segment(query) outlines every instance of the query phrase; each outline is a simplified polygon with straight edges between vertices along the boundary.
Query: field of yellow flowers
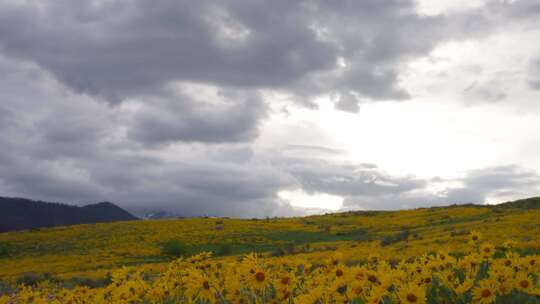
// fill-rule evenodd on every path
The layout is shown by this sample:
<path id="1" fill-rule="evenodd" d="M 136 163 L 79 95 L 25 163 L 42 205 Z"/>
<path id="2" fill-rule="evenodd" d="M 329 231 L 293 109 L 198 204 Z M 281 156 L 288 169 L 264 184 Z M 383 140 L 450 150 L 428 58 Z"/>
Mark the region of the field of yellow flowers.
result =
<path id="1" fill-rule="evenodd" d="M 0 234 L 0 243 L 9 244 L 9 252 L 0 258 L 0 303 L 384 303 L 540 303 L 540 205 L 509 204 L 495 207 L 469 206 L 421 209 L 393 212 L 353 212 L 300 218 L 252 220 L 206 218 L 131 222 L 79 226 Z M 170 240 L 181 240 L 189 249 L 182 258 L 174 258 L 164 255 L 162 244 Z M 40 280 L 24 280 L 31 273 Z M 90 284 L 101 278 L 100 284 Z"/>

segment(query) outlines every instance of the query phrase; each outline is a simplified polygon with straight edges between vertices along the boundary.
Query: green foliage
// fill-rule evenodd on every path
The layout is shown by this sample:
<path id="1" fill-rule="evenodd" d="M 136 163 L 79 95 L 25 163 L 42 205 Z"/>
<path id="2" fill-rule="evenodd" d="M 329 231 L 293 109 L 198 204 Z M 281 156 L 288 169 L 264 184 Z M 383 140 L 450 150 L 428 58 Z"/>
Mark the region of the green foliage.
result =
<path id="1" fill-rule="evenodd" d="M 0 242 L 0 258 L 3 257 L 5 257 L 9 255 L 12 249 L 10 243 Z"/>
<path id="2" fill-rule="evenodd" d="M 283 241 L 293 243 L 297 245 L 309 243 L 322 242 L 349 241 L 364 241 L 372 239 L 367 230 L 361 229 L 357 229 L 352 231 L 333 233 L 327 232 L 331 229 L 325 229 L 327 225 L 323 230 L 318 232 L 302 231 L 286 231 L 270 233 L 265 236 L 268 239 L 274 241 Z"/>
<path id="3" fill-rule="evenodd" d="M 12 287 L 9 283 L 2 280 L 0 280 L 0 296 L 9 294 L 13 292 L 13 288 Z"/>
<path id="4" fill-rule="evenodd" d="M 164 242 L 162 246 L 162 251 L 165 255 L 176 258 L 190 255 L 191 253 L 188 246 L 183 242 L 180 240 L 175 239 Z"/>
<path id="5" fill-rule="evenodd" d="M 42 273 L 28 272 L 30 273 L 25 273 L 20 276 L 16 281 L 17 285 L 22 285 L 35 287 L 41 282 L 47 281 L 50 282 L 56 282 L 58 281 L 53 274 L 49 273 Z"/>
<path id="6" fill-rule="evenodd" d="M 515 303 L 524 304 L 536 304 L 540 303 L 540 298 L 515 290 L 514 290 L 508 295 L 503 295 L 505 296 L 498 295 L 496 303 L 499 304 L 517 304 Z"/>
<path id="7" fill-rule="evenodd" d="M 410 233 L 410 231 L 409 230 L 405 230 L 397 234 L 383 237 L 380 242 L 381 246 L 386 246 L 399 242 L 408 240 Z"/>
<path id="8" fill-rule="evenodd" d="M 96 278 L 96 279 L 81 277 L 74 277 L 67 280 L 63 281 L 61 285 L 66 288 L 70 289 L 76 287 L 83 286 L 91 288 L 101 288 L 107 286 L 112 283 L 112 279 L 110 275 L 110 274 L 103 278 Z"/>
<path id="9" fill-rule="evenodd" d="M 295 253 L 295 247 L 294 243 L 288 243 L 283 246 L 278 247 L 271 252 L 271 255 L 276 257 L 277 256 L 281 256 Z"/>
<path id="10" fill-rule="evenodd" d="M 219 256 L 223 256 L 232 255 L 233 253 L 233 248 L 231 244 L 221 244 L 216 251 L 216 255 Z"/>

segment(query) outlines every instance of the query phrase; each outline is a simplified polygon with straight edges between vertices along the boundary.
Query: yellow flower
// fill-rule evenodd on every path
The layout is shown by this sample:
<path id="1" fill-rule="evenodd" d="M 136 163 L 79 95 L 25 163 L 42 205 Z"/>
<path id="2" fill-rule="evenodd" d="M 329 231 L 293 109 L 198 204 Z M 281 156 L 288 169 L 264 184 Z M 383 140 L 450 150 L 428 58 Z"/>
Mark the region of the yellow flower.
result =
<path id="1" fill-rule="evenodd" d="M 468 292 L 474 285 L 474 279 L 470 278 L 466 278 L 462 283 L 458 283 L 454 284 L 454 290 L 458 295 L 462 295 Z"/>
<path id="2" fill-rule="evenodd" d="M 373 304 L 380 304 L 383 300 L 383 299 L 387 292 L 386 290 L 378 286 L 372 286 L 366 294 L 365 296 L 366 300 L 366 303 Z"/>
<path id="3" fill-rule="evenodd" d="M 495 246 L 488 242 L 485 242 L 481 244 L 480 249 L 480 253 L 484 259 L 488 259 L 492 257 L 495 252 Z"/>
<path id="4" fill-rule="evenodd" d="M 516 241 L 512 240 L 509 240 L 505 241 L 502 245 L 503 248 L 507 249 L 511 249 L 515 247 L 517 243 Z"/>
<path id="5" fill-rule="evenodd" d="M 498 285 L 498 290 L 499 294 L 503 295 L 507 295 L 507 294 L 511 293 L 512 289 L 512 286 L 507 282 L 500 282 Z"/>
<path id="6" fill-rule="evenodd" d="M 269 285 L 270 279 L 267 272 L 260 268 L 256 268 L 258 269 L 251 269 L 247 277 L 247 281 L 246 282 L 248 287 L 253 288 L 256 290 L 263 290 Z"/>
<path id="7" fill-rule="evenodd" d="M 477 287 L 474 288 L 472 292 L 473 298 L 475 302 L 475 303 L 484 304 L 490 304 L 495 302 L 497 289 L 493 281 L 491 280 L 482 280 Z"/>
<path id="8" fill-rule="evenodd" d="M 540 257 L 536 255 L 529 255 L 531 256 L 524 257 L 522 263 L 522 264 L 525 269 L 529 269 L 532 272 L 540 272 L 538 271 L 540 268 Z"/>
<path id="9" fill-rule="evenodd" d="M 347 293 L 348 287 L 347 282 L 341 279 L 336 279 L 330 287 L 330 293 L 334 300 L 339 303 L 343 303 L 347 301 Z"/>
<path id="10" fill-rule="evenodd" d="M 533 289 L 533 281 L 534 283 L 532 276 L 527 274 L 528 273 L 520 272 L 516 275 L 514 282 L 515 282 L 515 288 L 516 288 L 525 292 L 528 292 Z"/>
<path id="11" fill-rule="evenodd" d="M 398 287 L 398 296 L 400 300 L 400 303 L 413 304 L 422 304 L 426 303 L 426 293 L 425 288 L 417 285 L 417 284 L 410 283 L 405 285 Z"/>
<path id="12" fill-rule="evenodd" d="M 215 288 L 213 285 L 213 281 L 205 274 L 199 271 L 195 270 L 191 270 L 190 275 L 185 277 L 185 283 L 184 285 L 186 289 L 185 293 L 189 298 L 194 299 L 200 299 L 204 300 L 209 301 L 215 300 Z"/>
<path id="13" fill-rule="evenodd" d="M 470 232 L 470 241 L 474 244 L 478 243 L 481 240 L 482 236 L 480 232 L 474 230 Z"/>
<path id="14" fill-rule="evenodd" d="M 352 281 L 347 289 L 347 294 L 348 298 L 353 299 L 358 299 L 363 297 L 365 293 L 367 288 L 362 281 Z"/>
<path id="15" fill-rule="evenodd" d="M 296 297 L 294 303 L 301 304 L 317 304 L 321 303 L 319 301 L 324 297 L 324 293 L 323 292 L 322 287 L 319 286 L 319 287 L 312 289 L 309 293 L 300 295 L 301 296 Z"/>

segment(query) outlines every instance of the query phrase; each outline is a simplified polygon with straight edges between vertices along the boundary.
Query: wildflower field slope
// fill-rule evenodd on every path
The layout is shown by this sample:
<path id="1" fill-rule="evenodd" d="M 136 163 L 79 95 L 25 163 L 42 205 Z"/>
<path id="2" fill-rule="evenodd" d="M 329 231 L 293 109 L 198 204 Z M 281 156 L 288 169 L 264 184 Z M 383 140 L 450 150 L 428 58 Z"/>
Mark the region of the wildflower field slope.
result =
<path id="1" fill-rule="evenodd" d="M 540 303 L 540 199 L 535 198 L 494 206 L 463 205 L 389 212 L 351 212 L 296 218 L 254 219 L 203 218 L 123 222 L 42 229 L 0 234 L 0 303 L 321 303 Z"/>

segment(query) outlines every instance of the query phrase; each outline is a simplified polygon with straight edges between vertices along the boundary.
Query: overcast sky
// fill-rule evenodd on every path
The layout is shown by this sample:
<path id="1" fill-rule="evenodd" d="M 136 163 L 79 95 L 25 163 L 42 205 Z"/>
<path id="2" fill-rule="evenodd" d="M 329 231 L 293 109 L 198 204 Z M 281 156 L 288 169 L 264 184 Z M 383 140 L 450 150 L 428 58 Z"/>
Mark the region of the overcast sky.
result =
<path id="1" fill-rule="evenodd" d="M 205 214 L 237 217 L 288 216 L 331 210 L 398 209 L 461 203 L 493 203 L 540 194 L 540 1 L 352 0 L 335 1 L 245 0 L 195 1 L 173 0 L 54 0 L 46 1 L 0 0 L 0 195 L 81 204 L 109 200 L 137 214 L 162 210 L 188 216 Z"/>

